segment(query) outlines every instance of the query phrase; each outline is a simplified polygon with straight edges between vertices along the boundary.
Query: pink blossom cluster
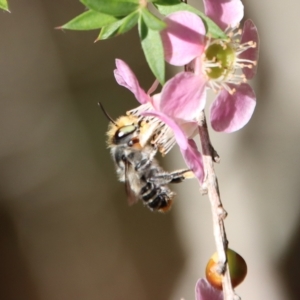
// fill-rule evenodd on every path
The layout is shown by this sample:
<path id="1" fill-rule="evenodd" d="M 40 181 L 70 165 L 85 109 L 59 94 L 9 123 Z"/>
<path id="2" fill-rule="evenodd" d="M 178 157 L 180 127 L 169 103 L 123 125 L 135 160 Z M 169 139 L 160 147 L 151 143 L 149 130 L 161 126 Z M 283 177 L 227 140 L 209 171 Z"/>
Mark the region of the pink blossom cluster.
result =
<path id="1" fill-rule="evenodd" d="M 164 20 L 167 26 L 161 33 L 162 42 L 164 47 L 165 59 L 169 64 L 177 66 L 186 66 L 186 71 L 178 73 L 164 84 L 160 93 L 152 95 L 158 84 L 154 84 L 147 93 L 141 87 L 136 77 L 127 64 L 117 58 L 115 76 L 117 83 L 132 91 L 140 106 L 130 112 L 155 121 L 153 125 L 159 127 L 159 134 L 156 142 L 161 146 L 162 152 L 167 153 L 174 144 L 178 145 L 187 164 L 201 183 L 204 181 L 204 175 L 202 156 L 193 139 L 201 125 L 201 111 L 205 108 L 208 90 L 212 90 L 216 96 L 210 107 L 210 124 L 215 131 L 229 133 L 239 130 L 247 124 L 252 117 L 256 104 L 256 95 L 247 81 L 255 76 L 258 57 L 258 33 L 254 24 L 250 19 L 244 22 L 243 29 L 239 29 L 239 23 L 242 19 L 244 14 L 244 7 L 240 0 L 203 0 L 206 15 L 210 18 L 225 32 L 227 39 L 214 39 L 207 35 L 205 25 L 200 17 L 191 12 L 181 11 L 170 14 Z M 206 280 L 200 279 L 196 286 L 196 300 L 217 300 L 222 299 L 222 292 L 215 290 Z"/>
<path id="2" fill-rule="evenodd" d="M 165 55 L 165 60 L 172 65 L 180 66 L 187 65 L 193 72 L 180 72 L 166 82 L 159 94 L 149 95 L 156 89 L 152 87 L 147 94 L 141 87 L 136 77 L 127 64 L 117 58 L 116 63 L 115 77 L 118 83 L 131 91 L 141 106 L 133 111 L 140 116 L 153 116 L 167 126 L 158 137 L 157 143 L 161 145 L 165 154 L 177 143 L 187 164 L 194 172 L 199 181 L 203 183 L 204 175 L 202 157 L 193 139 L 196 134 L 198 128 L 201 124 L 200 113 L 205 108 L 208 89 L 214 90 L 216 97 L 210 107 L 210 124 L 215 131 L 229 133 L 239 130 L 248 123 L 254 111 L 256 103 L 256 97 L 254 91 L 246 81 L 255 75 L 258 56 L 258 36 L 256 27 L 250 19 L 244 22 L 243 30 L 239 30 L 239 23 L 243 17 L 243 6 L 240 0 L 204 0 L 205 14 L 213 20 L 227 35 L 228 39 L 213 39 L 206 36 L 205 26 L 200 17 L 193 13 L 186 11 L 181 11 L 170 14 L 164 20 L 167 26 L 161 33 Z"/>

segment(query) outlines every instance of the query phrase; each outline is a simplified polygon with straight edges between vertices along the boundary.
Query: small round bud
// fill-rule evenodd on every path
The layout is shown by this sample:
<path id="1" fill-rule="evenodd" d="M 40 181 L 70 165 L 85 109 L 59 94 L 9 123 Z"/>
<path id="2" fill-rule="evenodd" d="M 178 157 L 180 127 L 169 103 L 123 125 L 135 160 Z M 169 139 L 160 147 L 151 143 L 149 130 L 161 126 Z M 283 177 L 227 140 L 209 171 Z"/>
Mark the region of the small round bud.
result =
<path id="1" fill-rule="evenodd" d="M 230 273 L 231 281 L 233 288 L 237 286 L 243 281 L 246 276 L 247 272 L 247 266 L 245 260 L 237 253 L 231 249 L 227 249 L 227 256 Z M 206 270 L 206 277 L 210 284 L 216 288 L 222 290 L 222 275 L 218 273 L 217 268 L 218 270 L 218 254 L 214 253 L 207 263 Z"/>

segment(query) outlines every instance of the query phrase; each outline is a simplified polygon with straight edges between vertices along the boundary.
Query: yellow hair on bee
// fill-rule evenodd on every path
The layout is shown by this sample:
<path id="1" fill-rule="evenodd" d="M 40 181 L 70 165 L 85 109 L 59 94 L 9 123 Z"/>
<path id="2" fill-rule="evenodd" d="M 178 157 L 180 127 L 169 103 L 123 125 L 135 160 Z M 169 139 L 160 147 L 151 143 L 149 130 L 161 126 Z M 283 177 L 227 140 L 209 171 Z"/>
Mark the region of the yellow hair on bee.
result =
<path id="1" fill-rule="evenodd" d="M 143 120 L 139 119 L 138 117 L 131 114 L 127 112 L 127 114 L 128 115 L 119 117 L 114 123 L 110 122 L 108 127 L 107 136 L 108 136 L 107 143 L 108 147 L 112 147 L 114 143 L 113 144 L 113 140 L 117 130 L 123 127 L 133 125 L 138 125 L 139 127 L 139 140 L 141 148 L 145 147 L 145 146 L 148 142 L 152 140 L 155 133 L 155 126 L 151 125 L 147 119 Z"/>
<path id="2" fill-rule="evenodd" d="M 141 121 L 140 120 L 139 129 L 139 136 L 140 144 L 142 148 L 149 142 L 152 143 L 153 136 L 155 135 L 156 127 L 151 124 L 150 125 L 149 119 L 146 118 Z M 127 115 L 131 117 L 133 117 L 133 115 L 129 112 L 127 112 Z"/>
<path id="3" fill-rule="evenodd" d="M 140 134 L 143 135 L 147 135 L 149 131 L 150 127 L 149 123 L 146 121 L 142 121 L 141 125 L 140 126 Z M 153 135 L 153 132 L 151 132 L 151 135 Z"/>
<path id="4" fill-rule="evenodd" d="M 114 123 L 110 122 L 109 124 L 107 133 L 106 133 L 108 138 L 107 141 L 108 147 L 111 147 L 113 143 L 113 139 L 115 134 L 118 129 L 129 125 L 138 124 L 138 118 L 134 116 L 130 115 L 131 116 L 122 116 L 120 117 L 115 121 L 116 125 Z"/>

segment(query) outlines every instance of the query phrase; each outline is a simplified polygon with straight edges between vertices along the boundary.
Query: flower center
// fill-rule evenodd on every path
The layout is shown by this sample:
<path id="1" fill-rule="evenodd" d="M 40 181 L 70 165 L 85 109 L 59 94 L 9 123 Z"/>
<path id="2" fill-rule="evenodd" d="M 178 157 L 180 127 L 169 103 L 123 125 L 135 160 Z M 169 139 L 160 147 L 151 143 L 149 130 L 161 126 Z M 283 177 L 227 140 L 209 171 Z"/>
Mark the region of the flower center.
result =
<path id="1" fill-rule="evenodd" d="M 206 49 L 205 54 L 207 60 L 211 62 L 211 67 L 206 69 L 206 75 L 210 78 L 214 79 L 218 78 L 222 76 L 226 77 L 232 70 L 235 60 L 236 55 L 234 51 L 230 45 L 224 43 L 224 45 L 219 44 L 215 43 L 216 44 L 212 44 Z"/>
<path id="2" fill-rule="evenodd" d="M 241 43 L 240 38 L 242 31 L 238 26 L 226 28 L 225 32 L 228 38 L 227 40 L 212 39 L 208 39 L 202 58 L 202 71 L 205 75 L 207 79 L 207 84 L 214 92 L 218 92 L 224 88 L 231 94 L 235 93 L 235 88 L 231 88 L 230 84 L 239 85 L 247 81 L 244 73 L 243 72 L 243 68 L 252 68 L 256 65 L 256 61 L 242 58 L 241 54 L 250 48 L 256 48 L 256 43 L 252 41 L 249 41 L 245 43 Z"/>

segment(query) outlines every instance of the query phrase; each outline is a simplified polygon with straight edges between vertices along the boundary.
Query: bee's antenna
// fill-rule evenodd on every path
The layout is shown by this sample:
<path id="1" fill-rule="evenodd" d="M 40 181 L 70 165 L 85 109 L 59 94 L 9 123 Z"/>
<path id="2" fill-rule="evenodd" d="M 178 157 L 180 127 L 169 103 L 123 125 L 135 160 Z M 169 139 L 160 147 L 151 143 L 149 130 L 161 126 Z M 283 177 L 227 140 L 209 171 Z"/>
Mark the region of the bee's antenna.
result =
<path id="1" fill-rule="evenodd" d="M 109 121 L 113 123 L 113 124 L 117 126 L 116 122 L 112 119 L 104 108 L 102 104 L 99 102 L 98 103 L 99 108 L 100 107 L 104 114 L 108 119 Z"/>

